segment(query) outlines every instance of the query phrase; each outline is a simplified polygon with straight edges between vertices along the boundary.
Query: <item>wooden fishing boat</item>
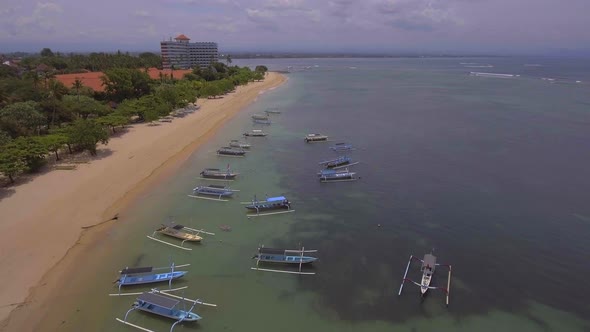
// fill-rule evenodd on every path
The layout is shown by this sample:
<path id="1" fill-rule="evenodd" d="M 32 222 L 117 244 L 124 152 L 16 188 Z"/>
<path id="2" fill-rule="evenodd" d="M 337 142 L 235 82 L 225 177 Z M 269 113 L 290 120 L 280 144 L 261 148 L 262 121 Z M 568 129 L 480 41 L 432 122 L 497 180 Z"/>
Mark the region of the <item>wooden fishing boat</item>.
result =
<path id="1" fill-rule="evenodd" d="M 309 256 L 304 254 L 314 253 L 318 250 L 306 250 L 302 247 L 301 249 L 286 249 L 266 248 L 262 246 L 258 248 L 258 252 L 253 257 L 256 261 L 256 267 L 250 269 L 270 272 L 274 272 L 300 274 L 315 274 L 315 272 L 302 272 L 302 266 L 305 264 L 310 264 L 318 260 L 318 257 Z M 264 269 L 259 267 L 259 263 L 285 264 L 298 266 L 298 271 L 281 270 L 271 269 Z"/>
<path id="2" fill-rule="evenodd" d="M 136 295 L 138 293 L 121 293 L 121 288 L 124 286 L 138 285 L 145 284 L 163 282 L 169 282 L 169 289 L 173 280 L 183 277 L 188 271 L 177 271 L 174 269 L 188 266 L 191 264 L 186 264 L 177 266 L 172 263 L 170 267 L 137 267 L 131 268 L 127 267 L 119 272 L 120 274 L 119 278 L 114 283 L 118 284 L 119 293 L 115 294 L 108 294 L 111 296 Z M 165 272 L 157 272 L 162 270 L 170 270 Z"/>
<path id="3" fill-rule="evenodd" d="M 281 114 L 281 111 L 276 108 L 270 108 L 266 110 L 265 109 L 265 113 L 270 114 Z"/>
<path id="4" fill-rule="evenodd" d="M 246 153 L 245 149 L 230 147 L 223 147 L 218 150 L 217 149 L 217 154 L 221 156 L 222 156 L 243 157 Z"/>
<path id="5" fill-rule="evenodd" d="M 136 299 L 131 308 L 126 313 L 123 319 L 116 318 L 117 321 L 126 325 L 148 332 L 154 332 L 153 330 L 128 322 L 127 320 L 129 313 L 135 310 L 143 311 L 155 315 L 175 320 L 175 322 L 171 325 L 170 332 L 172 332 L 177 324 L 184 322 L 194 322 L 203 318 L 192 310 L 197 304 L 202 305 L 216 307 L 217 305 L 203 302 L 199 300 L 194 300 L 170 294 L 164 291 L 160 291 L 153 289 L 153 291 L 141 293 Z M 191 303 L 190 309 L 180 308 L 180 303 Z"/>
<path id="6" fill-rule="evenodd" d="M 250 117 L 254 120 L 269 120 L 268 114 L 254 114 Z"/>
<path id="7" fill-rule="evenodd" d="M 330 169 L 326 169 L 318 172 L 320 182 L 340 182 L 353 181 L 357 180 L 355 172 L 351 172 L 347 169 L 341 170 Z"/>
<path id="8" fill-rule="evenodd" d="M 305 142 L 309 143 L 314 142 L 323 142 L 328 140 L 328 136 L 321 134 L 316 133 L 312 134 L 309 134 L 304 138 Z"/>
<path id="9" fill-rule="evenodd" d="M 449 302 L 450 290 L 450 284 L 452 268 L 450 264 L 440 264 L 436 263 L 436 257 L 432 253 L 428 254 L 425 254 L 422 260 L 412 255 L 410 255 L 406 270 L 403 277 L 398 294 L 401 295 L 403 288 L 405 282 L 408 281 L 420 287 L 421 296 L 424 296 L 429 289 L 441 290 L 446 293 L 446 305 L 448 306 Z M 447 288 L 431 286 L 432 279 L 435 272 L 436 266 L 443 266 L 448 268 Z M 410 267 L 413 260 L 417 260 L 421 262 L 421 269 L 422 275 L 421 282 L 419 283 L 407 278 L 407 275 Z"/>
<path id="10" fill-rule="evenodd" d="M 232 196 L 238 190 L 234 190 L 226 186 L 216 185 L 204 185 L 202 186 L 198 186 L 193 189 L 193 195 L 188 195 L 189 197 L 196 198 L 213 200 L 222 201 L 228 201 L 221 198 L 228 198 Z M 218 198 L 203 197 L 200 195 L 217 197 Z"/>
<path id="11" fill-rule="evenodd" d="M 228 164 L 228 167 L 226 171 L 223 171 L 217 168 L 207 168 L 203 170 L 200 174 L 202 178 L 208 179 L 219 180 L 228 180 L 230 181 L 235 179 L 239 174 L 240 173 L 231 172 L 231 171 Z"/>
<path id="12" fill-rule="evenodd" d="M 126 268 L 120 271 L 120 277 L 116 280 L 116 284 L 123 286 L 135 285 L 153 283 L 173 280 L 184 276 L 189 271 L 174 271 L 175 267 L 173 263 L 171 267 L 164 268 L 144 267 Z M 165 272 L 161 273 L 155 271 L 163 269 L 170 269 L 170 272 Z"/>
<path id="13" fill-rule="evenodd" d="M 283 196 L 278 196 L 274 197 L 270 197 L 263 201 L 260 201 L 255 198 L 250 204 L 246 205 L 246 209 L 250 212 L 249 216 L 261 216 L 294 212 L 291 208 L 291 204 L 287 198 Z"/>
<path id="14" fill-rule="evenodd" d="M 238 140 L 232 140 L 229 142 L 229 146 L 232 147 L 234 147 L 244 149 L 249 149 L 251 146 L 251 144 L 244 142 L 242 142 Z"/>
<path id="15" fill-rule="evenodd" d="M 214 233 L 207 232 L 203 230 L 194 229 L 182 225 L 169 222 L 156 229 L 152 235 L 147 237 L 152 240 L 175 247 L 180 249 L 187 250 L 191 250 L 193 249 L 184 247 L 184 242 L 199 242 L 203 239 L 200 235 L 202 234 L 215 235 Z M 182 240 L 180 246 L 169 242 L 164 241 L 155 237 L 157 233 L 160 234 L 175 238 Z"/>
<path id="16" fill-rule="evenodd" d="M 271 121 L 267 119 L 252 119 L 253 123 L 256 124 L 271 125 Z"/>
<path id="17" fill-rule="evenodd" d="M 358 164 L 358 162 L 352 163 L 352 158 L 351 158 L 347 156 L 340 156 L 340 157 L 333 159 L 320 162 L 319 164 L 322 165 L 326 168 L 337 168 L 343 166 L 350 166 Z"/>
<path id="18" fill-rule="evenodd" d="M 353 144 L 348 143 L 340 142 L 342 143 L 337 143 L 329 147 L 332 150 L 336 152 L 346 151 L 350 151 L 354 149 L 352 145 Z"/>
<path id="19" fill-rule="evenodd" d="M 180 239 L 184 241 L 196 242 L 200 242 L 203 238 L 197 234 L 200 232 L 195 232 L 189 229 L 182 225 L 178 224 L 163 224 L 162 227 L 158 228 L 156 232 L 172 237 Z"/>
<path id="20" fill-rule="evenodd" d="M 249 132 L 243 134 L 244 136 L 249 137 L 264 137 L 269 135 L 261 130 L 257 129 L 254 129 Z"/>

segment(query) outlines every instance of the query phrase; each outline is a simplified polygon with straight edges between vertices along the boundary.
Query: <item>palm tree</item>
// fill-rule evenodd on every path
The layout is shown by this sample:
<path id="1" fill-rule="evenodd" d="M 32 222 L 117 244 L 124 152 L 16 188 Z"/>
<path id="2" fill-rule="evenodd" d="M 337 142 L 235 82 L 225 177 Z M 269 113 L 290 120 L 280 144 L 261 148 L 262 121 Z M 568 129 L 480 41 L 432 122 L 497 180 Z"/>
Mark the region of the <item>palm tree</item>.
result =
<path id="1" fill-rule="evenodd" d="M 48 96 L 49 99 L 52 99 L 53 103 L 52 116 L 51 125 L 54 126 L 56 109 L 57 101 L 61 99 L 66 92 L 67 94 L 67 88 L 60 82 L 54 79 L 50 79 L 47 84 Z"/>
<path id="2" fill-rule="evenodd" d="M 83 87 L 83 83 L 79 79 L 75 79 L 75 80 L 72 85 L 73 88 L 76 89 L 77 96 L 77 100 L 79 101 L 79 97 L 80 95 L 79 90 Z"/>
<path id="3" fill-rule="evenodd" d="M 229 66 L 232 62 L 232 60 L 231 55 L 227 54 L 226 57 L 226 61 L 228 65 Z"/>

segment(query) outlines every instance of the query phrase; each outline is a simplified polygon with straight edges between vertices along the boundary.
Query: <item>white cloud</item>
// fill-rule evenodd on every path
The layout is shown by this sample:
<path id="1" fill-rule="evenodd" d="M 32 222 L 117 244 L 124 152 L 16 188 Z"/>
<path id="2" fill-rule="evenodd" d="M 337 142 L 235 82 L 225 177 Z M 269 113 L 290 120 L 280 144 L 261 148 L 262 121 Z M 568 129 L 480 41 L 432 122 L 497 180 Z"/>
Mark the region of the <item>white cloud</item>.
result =
<path id="1" fill-rule="evenodd" d="M 55 32 L 55 28 L 63 11 L 61 7 L 58 4 L 50 2 L 38 2 L 29 16 L 20 16 L 15 19 L 12 28 L 13 35 L 45 33 L 46 34 Z"/>
<path id="2" fill-rule="evenodd" d="M 144 10 L 135 10 L 133 13 L 134 16 L 141 17 L 150 17 L 152 16 L 148 11 Z"/>
<path id="3" fill-rule="evenodd" d="M 385 19 L 385 23 L 394 27 L 406 30 L 422 30 L 426 31 L 433 30 L 438 26 L 444 24 L 449 24 L 453 25 L 462 23 L 453 14 L 447 3 L 437 0 L 382 0 L 377 3 L 375 7 L 376 11 L 382 15 Z"/>

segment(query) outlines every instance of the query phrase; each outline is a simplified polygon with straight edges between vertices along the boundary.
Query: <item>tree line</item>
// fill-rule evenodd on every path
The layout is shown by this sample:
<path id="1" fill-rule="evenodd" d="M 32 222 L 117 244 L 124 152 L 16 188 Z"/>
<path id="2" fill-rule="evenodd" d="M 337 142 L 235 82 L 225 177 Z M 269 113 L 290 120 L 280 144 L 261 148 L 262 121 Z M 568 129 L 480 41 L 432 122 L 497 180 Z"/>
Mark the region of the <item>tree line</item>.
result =
<path id="1" fill-rule="evenodd" d="M 263 79 L 266 68 L 258 67 L 253 71 L 248 68 L 215 63 L 206 68 L 195 68 L 181 79 L 174 79 L 173 75 L 162 75 L 157 79 L 151 79 L 146 70 L 120 65 L 121 57 L 115 56 L 105 63 L 102 79 L 104 91 L 94 91 L 77 79 L 69 88 L 57 80 L 54 75 L 36 71 L 26 71 L 0 64 L 0 171 L 12 182 L 21 173 L 37 171 L 46 163 L 48 155 L 54 155 L 57 161 L 64 152 L 73 153 L 87 151 L 92 155 L 96 154 L 98 143 L 107 144 L 112 133 L 131 122 L 150 122 L 169 115 L 171 111 L 184 107 L 200 98 L 216 98 L 234 90 L 236 86 Z M 45 48 L 37 58 L 59 58 L 61 55 L 49 54 Z"/>

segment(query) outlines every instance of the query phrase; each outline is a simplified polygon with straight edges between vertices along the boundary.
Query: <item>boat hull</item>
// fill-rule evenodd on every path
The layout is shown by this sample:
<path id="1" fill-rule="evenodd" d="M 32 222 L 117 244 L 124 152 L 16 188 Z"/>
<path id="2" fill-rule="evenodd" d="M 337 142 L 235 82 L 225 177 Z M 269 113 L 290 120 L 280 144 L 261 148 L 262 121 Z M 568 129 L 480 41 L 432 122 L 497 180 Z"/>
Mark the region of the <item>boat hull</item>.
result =
<path id="1" fill-rule="evenodd" d="M 316 257 L 292 255 L 283 255 L 261 254 L 257 254 L 253 257 L 261 262 L 269 263 L 288 264 L 293 264 L 297 265 L 302 264 L 310 264 L 316 261 L 317 259 Z"/>
<path id="2" fill-rule="evenodd" d="M 200 320 L 202 317 L 192 312 L 187 312 L 183 310 L 175 309 L 170 309 L 166 308 L 144 301 L 138 300 L 134 306 L 136 308 L 142 311 L 175 320 L 179 320 L 182 319 L 186 322 L 191 322 Z"/>
<path id="3" fill-rule="evenodd" d="M 184 276 L 188 271 L 175 271 L 173 272 L 163 273 L 144 275 L 136 275 L 122 276 L 118 283 L 122 286 L 136 285 L 143 284 L 162 282 L 177 279 Z"/>
<path id="4" fill-rule="evenodd" d="M 159 229 L 158 232 L 164 235 L 165 235 L 183 240 L 193 242 L 200 242 L 203 238 L 195 234 L 192 234 L 172 229 Z"/>
<path id="5" fill-rule="evenodd" d="M 228 197 L 232 196 L 234 192 L 230 190 L 219 190 L 213 189 L 206 187 L 195 188 L 197 189 L 193 190 L 193 195 L 203 195 L 217 197 Z"/>

